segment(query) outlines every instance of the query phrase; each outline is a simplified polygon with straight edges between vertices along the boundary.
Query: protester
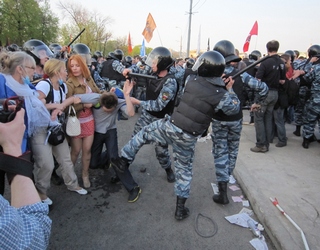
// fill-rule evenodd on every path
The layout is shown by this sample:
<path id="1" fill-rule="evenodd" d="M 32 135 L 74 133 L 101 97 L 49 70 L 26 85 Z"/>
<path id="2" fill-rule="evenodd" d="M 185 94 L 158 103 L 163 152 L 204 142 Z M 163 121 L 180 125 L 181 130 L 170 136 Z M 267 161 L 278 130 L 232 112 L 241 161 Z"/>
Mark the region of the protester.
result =
<path id="1" fill-rule="evenodd" d="M 254 105 L 250 108 L 254 109 L 254 118 L 256 134 L 256 146 L 250 149 L 253 152 L 259 152 L 264 153 L 269 151 L 269 144 L 272 139 L 272 126 L 273 112 L 274 106 L 278 99 L 278 92 L 279 84 L 284 84 L 285 80 L 285 66 L 283 62 L 280 58 L 277 52 L 279 48 L 279 42 L 274 40 L 267 42 L 266 46 L 268 53 L 269 58 L 262 62 L 261 63 L 256 74 L 256 81 L 261 81 L 266 83 L 269 89 L 268 95 L 258 108 Z"/>
<path id="2" fill-rule="evenodd" d="M 47 196 L 47 192 L 50 187 L 50 179 L 54 166 L 54 161 L 52 155 L 54 156 L 59 166 L 59 172 L 60 172 L 65 184 L 70 191 L 74 191 L 81 195 L 87 194 L 87 191 L 79 186 L 77 177 L 74 170 L 74 166 L 71 160 L 69 147 L 66 139 L 61 143 L 55 146 L 49 143 L 45 144 L 47 134 L 47 130 L 46 128 L 34 135 L 31 140 L 35 163 L 35 184 L 39 192 L 41 199 L 49 205 L 52 205 L 52 200 Z M 62 112 L 68 106 L 72 104 L 77 100 L 73 97 L 66 99 L 67 88 L 64 82 L 66 81 L 67 75 L 65 63 L 64 61 L 56 59 L 51 59 L 44 65 L 44 72 L 48 77 L 48 78 L 39 82 L 36 86 L 36 88 L 39 94 L 39 99 L 45 103 L 48 110 L 58 110 Z"/>
<path id="3" fill-rule="evenodd" d="M 79 118 L 81 126 L 81 133 L 79 136 L 71 137 L 71 159 L 74 166 L 82 149 L 82 175 L 83 183 L 85 188 L 89 188 L 91 185 L 89 178 L 89 167 L 91 155 L 91 147 L 93 142 L 94 134 L 94 120 L 91 108 L 93 104 L 74 104 L 74 107 L 77 113 L 77 117 Z M 93 93 L 99 93 L 100 91 L 94 82 L 92 78 L 89 70 L 83 58 L 79 54 L 75 54 L 70 57 L 68 63 L 68 73 L 67 88 L 68 86 L 67 98 L 76 94 Z"/>
<path id="4" fill-rule="evenodd" d="M 95 120 L 95 130 L 94 139 L 91 151 L 91 155 L 90 168 L 102 168 L 109 167 L 110 160 L 118 157 L 118 139 L 116 123 L 118 109 L 128 116 L 132 117 L 134 114 L 134 108 L 130 98 L 130 93 L 134 84 L 127 80 L 124 85 L 123 94 L 123 99 L 119 97 L 123 93 L 116 95 L 120 90 L 112 87 L 111 92 L 105 92 L 101 94 L 95 94 L 97 93 L 77 95 L 81 98 L 81 103 L 90 103 L 94 104 L 93 113 Z M 134 202 L 139 199 L 140 189 L 138 185 L 134 180 L 128 168 L 124 173 L 117 172 L 116 176 L 111 177 L 111 182 L 114 183 L 121 181 L 129 193 L 128 202 Z M 106 147 L 102 153 L 104 145 Z"/>

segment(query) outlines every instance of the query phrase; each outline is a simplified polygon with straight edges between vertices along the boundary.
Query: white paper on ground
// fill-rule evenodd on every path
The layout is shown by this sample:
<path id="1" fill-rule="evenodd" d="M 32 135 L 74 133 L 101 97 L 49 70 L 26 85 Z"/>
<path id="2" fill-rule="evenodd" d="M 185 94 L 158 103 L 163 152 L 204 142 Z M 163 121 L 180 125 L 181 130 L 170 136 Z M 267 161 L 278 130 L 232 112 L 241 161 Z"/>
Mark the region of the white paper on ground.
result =
<path id="1" fill-rule="evenodd" d="M 253 211 L 250 209 L 246 208 L 242 208 L 240 212 L 239 211 L 239 215 L 241 213 L 246 213 L 250 216 L 253 215 Z"/>
<path id="2" fill-rule="evenodd" d="M 219 190 L 217 185 L 213 183 L 211 183 L 211 184 L 214 194 L 219 194 Z"/>
<path id="3" fill-rule="evenodd" d="M 247 222 L 248 220 L 252 220 L 256 226 L 256 224 L 259 224 L 254 220 L 246 213 L 239 213 L 241 214 L 230 215 L 232 216 L 227 216 L 224 218 L 230 222 L 230 223 L 235 224 L 241 226 L 245 228 L 247 228 L 249 227 Z"/>
<path id="4" fill-rule="evenodd" d="M 239 187 L 235 185 L 231 185 L 230 187 L 229 185 L 229 189 L 231 189 L 232 191 L 236 191 L 241 189 Z"/>
<path id="5" fill-rule="evenodd" d="M 267 245 L 263 236 L 262 237 L 253 239 L 250 242 L 250 244 L 257 250 L 268 250 L 268 249 Z"/>
<path id="6" fill-rule="evenodd" d="M 247 207 L 251 206 L 249 204 L 249 201 L 247 200 L 243 200 L 242 202 L 243 206 Z"/>
<path id="7" fill-rule="evenodd" d="M 235 202 L 242 202 L 242 198 L 238 196 L 232 196 L 232 200 Z"/>

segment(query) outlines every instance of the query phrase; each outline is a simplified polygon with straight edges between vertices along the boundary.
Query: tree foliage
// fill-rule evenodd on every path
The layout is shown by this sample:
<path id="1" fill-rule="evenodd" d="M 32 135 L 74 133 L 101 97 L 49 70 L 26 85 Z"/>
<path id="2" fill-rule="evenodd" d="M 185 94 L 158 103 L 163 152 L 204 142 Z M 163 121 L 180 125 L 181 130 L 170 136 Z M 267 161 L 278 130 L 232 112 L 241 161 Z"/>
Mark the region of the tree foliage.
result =
<path id="1" fill-rule="evenodd" d="M 39 39 L 46 43 L 47 43 L 55 39 L 58 28 L 58 19 L 50 10 L 48 0 L 0 0 L 0 21 L 1 25 L 0 30 L 0 41 L 4 44 L 8 45 L 9 44 L 15 43 L 21 46 L 24 42 L 32 38 Z"/>
<path id="2" fill-rule="evenodd" d="M 106 47 L 106 44 L 111 36 L 111 33 L 107 31 L 107 26 L 112 22 L 112 18 L 102 16 L 97 11 L 90 12 L 84 8 L 80 5 L 72 2 L 63 2 L 59 1 L 59 7 L 63 13 L 70 21 L 68 24 L 63 24 L 61 30 L 61 37 L 60 39 L 63 44 L 67 44 L 75 37 L 85 28 L 85 32 L 74 42 L 77 43 L 83 43 L 87 45 L 92 51 L 101 50 Z"/>

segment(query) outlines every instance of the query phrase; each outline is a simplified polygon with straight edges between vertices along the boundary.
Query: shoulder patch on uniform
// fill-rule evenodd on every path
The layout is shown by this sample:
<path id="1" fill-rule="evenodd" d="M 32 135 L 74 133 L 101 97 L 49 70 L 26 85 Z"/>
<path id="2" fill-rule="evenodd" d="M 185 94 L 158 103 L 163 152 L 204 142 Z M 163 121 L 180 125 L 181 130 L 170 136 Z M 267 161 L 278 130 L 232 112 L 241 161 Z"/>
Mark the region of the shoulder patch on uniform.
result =
<path id="1" fill-rule="evenodd" d="M 162 100 L 165 101 L 169 98 L 169 93 L 168 92 L 164 92 L 162 95 Z"/>

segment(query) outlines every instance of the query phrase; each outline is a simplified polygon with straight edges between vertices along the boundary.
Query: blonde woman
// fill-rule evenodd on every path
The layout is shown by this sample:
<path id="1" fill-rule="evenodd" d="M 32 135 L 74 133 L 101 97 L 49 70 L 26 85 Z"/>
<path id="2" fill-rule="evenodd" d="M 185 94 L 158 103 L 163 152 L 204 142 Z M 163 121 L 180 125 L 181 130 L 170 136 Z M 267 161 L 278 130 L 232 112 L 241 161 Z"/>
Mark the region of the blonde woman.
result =
<path id="1" fill-rule="evenodd" d="M 47 132 L 45 129 L 44 131 L 33 136 L 31 140 L 35 163 L 35 185 L 39 192 L 41 199 L 51 205 L 52 201 L 48 198 L 47 193 L 50 186 L 50 179 L 54 166 L 53 155 L 60 165 L 59 169 L 65 184 L 70 191 L 74 191 L 81 195 L 87 194 L 87 191 L 79 186 L 77 177 L 74 171 L 74 166 L 71 160 L 69 147 L 66 138 L 62 143 L 55 146 L 48 144 L 44 146 L 44 141 L 46 140 Z M 44 71 L 48 78 L 39 82 L 36 86 L 36 88 L 39 94 L 39 99 L 45 103 L 46 107 L 49 111 L 53 110 L 57 111 L 58 110 L 62 111 L 69 105 L 73 104 L 76 98 L 72 97 L 66 99 L 66 94 L 67 88 L 64 82 L 66 81 L 67 75 L 65 62 L 55 59 L 51 59 L 44 65 Z"/>
<path id="2" fill-rule="evenodd" d="M 71 137 L 71 158 L 74 165 L 81 151 L 82 151 L 82 177 L 85 188 L 89 188 L 91 185 L 89 178 L 89 167 L 91 156 L 91 147 L 93 142 L 94 134 L 94 120 L 91 108 L 93 104 L 75 104 L 74 106 L 81 124 L 81 134 L 75 137 Z M 68 90 L 67 97 L 73 96 L 75 94 L 96 93 L 100 93 L 100 89 L 96 85 L 84 60 L 81 56 L 76 54 L 71 56 L 68 61 L 68 79 L 67 84 Z"/>

